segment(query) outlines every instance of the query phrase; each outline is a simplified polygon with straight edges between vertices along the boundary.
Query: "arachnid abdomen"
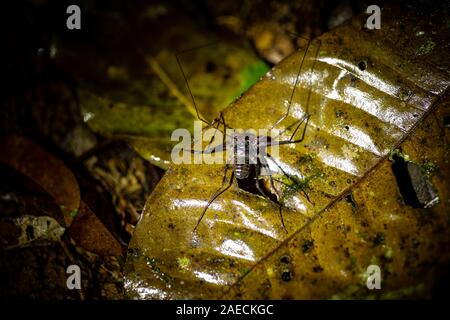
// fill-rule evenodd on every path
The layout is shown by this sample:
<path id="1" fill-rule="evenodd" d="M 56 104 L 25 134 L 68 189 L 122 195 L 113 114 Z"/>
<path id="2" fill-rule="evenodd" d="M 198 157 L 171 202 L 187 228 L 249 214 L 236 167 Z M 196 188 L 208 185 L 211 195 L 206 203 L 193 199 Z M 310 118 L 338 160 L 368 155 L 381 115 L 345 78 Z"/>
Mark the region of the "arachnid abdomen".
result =
<path id="1" fill-rule="evenodd" d="M 234 133 L 233 136 L 233 148 L 234 146 L 233 159 L 234 171 L 237 179 L 244 179 L 248 178 L 251 164 L 256 164 L 257 158 L 258 141 L 257 137 L 253 134 L 245 133 L 246 134 Z"/>

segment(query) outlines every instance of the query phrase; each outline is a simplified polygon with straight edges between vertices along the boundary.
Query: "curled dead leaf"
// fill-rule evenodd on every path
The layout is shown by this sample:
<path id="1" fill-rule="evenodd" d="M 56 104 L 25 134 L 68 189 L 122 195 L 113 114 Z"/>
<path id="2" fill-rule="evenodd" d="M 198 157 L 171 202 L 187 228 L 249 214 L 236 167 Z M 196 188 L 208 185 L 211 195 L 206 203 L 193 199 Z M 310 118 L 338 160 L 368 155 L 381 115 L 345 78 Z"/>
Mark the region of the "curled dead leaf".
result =
<path id="1" fill-rule="evenodd" d="M 25 138 L 17 136 L 8 136 L 0 138 L 0 162 L 1 162 L 13 168 L 31 179 L 40 186 L 54 198 L 56 203 L 60 206 L 64 216 L 65 227 L 69 226 L 74 216 L 78 210 L 80 202 L 80 190 L 76 179 L 73 174 L 60 159 L 56 158 L 41 147 L 29 140 Z"/>

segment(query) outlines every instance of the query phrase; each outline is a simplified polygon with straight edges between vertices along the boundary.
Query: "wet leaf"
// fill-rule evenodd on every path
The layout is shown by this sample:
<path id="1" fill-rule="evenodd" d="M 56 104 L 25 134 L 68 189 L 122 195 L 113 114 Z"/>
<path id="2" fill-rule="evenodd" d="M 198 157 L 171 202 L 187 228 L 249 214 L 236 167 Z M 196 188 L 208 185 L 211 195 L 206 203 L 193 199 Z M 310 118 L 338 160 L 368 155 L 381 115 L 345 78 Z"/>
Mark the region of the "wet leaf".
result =
<path id="1" fill-rule="evenodd" d="M 195 233 L 194 228 L 201 212 L 210 197 L 221 185 L 224 165 L 172 165 L 147 201 L 144 214 L 132 238 L 126 266 L 126 289 L 129 297 L 147 299 L 225 298 L 229 299 L 298 298 L 359 298 L 427 297 L 442 267 L 450 261 L 449 250 L 450 174 L 448 159 L 450 133 L 444 122 L 450 111 L 450 100 L 445 95 L 450 83 L 450 76 L 447 56 L 448 34 L 442 16 L 432 12 L 425 15 L 436 17 L 431 23 L 412 8 L 406 10 L 393 7 L 383 9 L 383 29 L 370 31 L 363 29 L 366 17 L 358 17 L 314 41 L 307 54 L 294 96 L 290 116 L 278 125 L 281 131 L 288 128 L 279 138 L 286 141 L 293 130 L 288 127 L 307 113 L 311 114 L 303 142 L 293 145 L 281 146 L 276 163 L 303 184 L 293 192 L 279 183 L 274 184 L 282 194 L 284 219 L 288 234 L 283 231 L 276 203 L 234 187 L 225 192 L 211 205 Z M 285 59 L 224 112 L 227 124 L 233 128 L 270 128 L 284 113 L 295 82 L 298 68 L 303 52 L 298 52 Z M 441 200 L 431 208 L 414 208 L 404 203 L 388 157 L 397 149 L 417 165 L 432 162 L 435 169 L 429 178 Z M 366 268 L 373 263 L 381 267 L 383 290 L 368 290 L 366 286 Z M 428 52 L 417 53 L 427 38 L 435 44 Z M 311 78 L 313 82 L 310 104 L 306 104 Z M 273 176 L 282 179 L 286 176 L 277 170 Z"/>

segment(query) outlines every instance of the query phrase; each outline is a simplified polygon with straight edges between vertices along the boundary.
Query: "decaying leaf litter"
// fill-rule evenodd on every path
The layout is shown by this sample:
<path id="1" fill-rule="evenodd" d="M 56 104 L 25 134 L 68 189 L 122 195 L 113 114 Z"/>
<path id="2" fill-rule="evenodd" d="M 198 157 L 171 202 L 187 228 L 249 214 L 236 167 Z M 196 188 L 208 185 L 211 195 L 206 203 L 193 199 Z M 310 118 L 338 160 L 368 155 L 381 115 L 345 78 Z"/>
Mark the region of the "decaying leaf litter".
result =
<path id="1" fill-rule="evenodd" d="M 308 184 L 311 204 L 299 195 L 291 196 L 290 210 L 285 213 L 285 223 L 290 233 L 286 235 L 282 230 L 276 208 L 265 200 L 235 189 L 223 194 L 210 211 L 196 233 L 192 232 L 201 209 L 205 204 L 205 194 L 211 194 L 220 183 L 221 165 L 171 166 L 147 202 L 143 219 L 138 225 L 130 245 L 126 269 L 126 289 L 130 298 L 281 298 L 416 297 L 427 296 L 436 276 L 448 261 L 448 182 L 448 130 L 442 125 L 448 112 L 448 103 L 445 95 L 449 82 L 445 52 L 449 35 L 439 20 L 430 26 L 414 12 L 400 12 L 394 7 L 383 11 L 385 28 L 374 33 L 363 29 L 363 17 L 359 17 L 320 37 L 322 45 L 314 73 L 301 73 L 299 88 L 294 100 L 293 118 L 303 113 L 307 79 L 314 77 L 318 86 L 313 90 L 309 111 L 311 117 L 304 142 L 292 148 L 282 148 L 278 161 L 300 177 L 313 167 L 320 172 Z M 293 83 L 299 52 L 280 63 L 223 113 L 232 128 L 267 128 L 278 119 Z M 416 163 L 432 162 L 439 170 L 429 178 L 442 200 L 430 209 L 414 209 L 404 204 L 393 175 L 389 155 L 393 149 L 400 149 Z M 371 264 L 378 264 L 384 272 L 383 292 L 368 292 L 364 280 L 364 269 Z M 427 39 L 416 35 L 420 28 L 429 39 L 442 39 L 443 47 L 437 46 L 428 52 L 417 51 Z"/>

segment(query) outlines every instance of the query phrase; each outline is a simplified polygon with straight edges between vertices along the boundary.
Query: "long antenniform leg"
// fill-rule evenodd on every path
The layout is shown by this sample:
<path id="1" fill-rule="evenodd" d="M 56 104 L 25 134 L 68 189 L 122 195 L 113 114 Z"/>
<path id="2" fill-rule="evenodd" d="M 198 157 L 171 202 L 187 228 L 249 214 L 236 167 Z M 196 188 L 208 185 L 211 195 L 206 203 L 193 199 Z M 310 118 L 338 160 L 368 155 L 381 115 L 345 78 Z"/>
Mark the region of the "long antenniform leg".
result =
<path id="1" fill-rule="evenodd" d="M 183 68 L 180 60 L 180 56 L 188 52 L 206 47 L 216 44 L 216 42 L 211 43 L 196 47 L 177 52 L 175 55 L 177 62 L 179 68 L 182 74 L 184 80 L 186 84 L 187 89 L 196 113 L 198 119 L 209 126 L 211 126 L 216 130 L 214 134 L 211 138 L 207 146 L 207 148 L 204 152 L 200 150 L 196 150 L 190 149 L 189 151 L 194 154 L 205 153 L 212 153 L 216 151 L 216 148 L 212 149 L 210 147 L 214 140 L 216 136 L 217 131 L 219 131 L 220 120 L 218 121 L 214 120 L 212 124 L 211 124 L 203 118 L 201 116 L 195 100 L 194 96 L 190 87 L 189 82 Z M 223 119 L 222 111 L 221 113 L 221 118 Z M 217 123 L 217 126 L 214 124 Z"/>
<path id="2" fill-rule="evenodd" d="M 303 118 L 299 120 L 299 122 L 294 131 L 289 139 L 290 140 L 281 141 L 277 141 L 271 142 L 270 146 L 271 145 L 276 145 L 274 144 L 280 145 L 296 143 L 302 142 L 303 141 L 305 136 L 306 130 L 310 116 L 309 114 L 308 114 L 303 117 Z M 301 125 L 306 119 L 305 125 L 300 138 L 295 140 L 293 140 L 293 138 Z"/>
<path id="3" fill-rule="evenodd" d="M 224 169 L 224 173 L 223 180 L 221 185 L 212 196 L 203 210 L 195 227 L 194 230 L 195 232 L 209 207 L 215 200 L 218 197 L 232 186 L 233 181 L 234 177 L 234 171 L 233 169 L 230 177 L 229 184 L 224 188 L 227 182 L 227 172 L 230 166 L 229 162 L 227 161 Z M 222 111 L 220 114 L 220 118 L 224 126 L 224 132 L 226 129 L 226 125 L 224 117 Z M 223 141 L 222 142 L 222 150 L 226 150 L 226 139 L 224 134 L 222 137 Z M 212 149 L 211 153 L 216 151 L 215 150 L 217 149 Z M 210 144 L 213 143 L 211 139 Z M 214 134 L 213 139 L 215 136 Z"/>
<path id="4" fill-rule="evenodd" d="M 269 179 L 271 187 L 275 192 L 277 196 L 278 199 L 280 199 L 281 195 L 280 195 L 278 190 L 275 187 L 273 182 L 274 180 L 272 176 L 272 173 L 265 159 L 261 159 L 263 157 L 260 157 L 260 159 L 261 166 L 265 168 L 268 172 Z M 282 213 L 282 206 L 281 202 L 278 203 L 279 209 L 279 214 L 282 225 L 283 228 L 286 233 L 288 233 L 288 231 L 285 225 L 284 220 Z M 258 168 L 257 177 L 260 175 L 260 171 Z M 258 191 L 259 190 L 261 191 L 259 186 L 257 182 Z"/>
<path id="5" fill-rule="evenodd" d="M 214 120 L 213 121 L 212 127 L 216 130 L 214 134 L 211 138 L 208 144 L 208 149 L 215 139 L 217 131 L 221 131 L 219 130 L 219 126 L 222 122 L 223 126 L 223 144 L 225 147 L 225 140 L 226 142 L 225 136 L 227 133 L 226 134 L 226 129 L 228 128 L 233 129 L 229 127 L 226 124 L 223 113 L 221 110 L 218 120 L 217 118 Z M 215 126 L 215 123 L 217 123 L 217 126 Z"/>
<path id="6" fill-rule="evenodd" d="M 209 126 L 211 126 L 216 130 L 214 134 L 211 138 L 207 146 L 206 152 L 199 151 L 195 150 L 188 150 L 192 153 L 211 153 L 215 152 L 217 148 L 211 149 L 210 147 L 215 139 L 217 131 L 220 131 L 219 126 L 222 121 L 224 128 L 223 134 L 225 135 L 227 126 L 224 119 L 223 112 L 220 112 L 219 120 L 216 118 L 211 125 L 208 121 L 201 117 L 200 113 L 193 94 L 189 84 L 189 82 L 183 68 L 180 60 L 180 56 L 188 52 L 210 46 L 216 44 L 216 42 L 200 46 L 185 50 L 177 52 L 175 56 L 177 61 L 178 66 L 182 74 L 184 80 L 186 84 L 187 89 L 193 105 L 195 109 L 196 113 L 198 119 Z M 217 126 L 214 124 L 217 123 Z M 225 144 L 224 147 L 225 149 Z"/>
<path id="7" fill-rule="evenodd" d="M 296 76 L 294 86 L 288 102 L 288 106 L 286 112 L 271 128 L 272 129 L 280 123 L 286 118 L 288 117 L 292 103 L 293 98 L 295 94 L 295 91 L 299 81 L 299 78 L 303 64 L 307 54 L 311 42 L 308 38 L 308 43 L 301 60 L 299 66 Z"/>
<path id="8" fill-rule="evenodd" d="M 200 113 L 193 94 L 189 84 L 189 82 L 182 66 L 182 64 L 180 58 L 181 55 L 195 50 L 210 46 L 217 44 L 217 42 L 213 42 L 213 43 L 206 44 L 192 48 L 180 51 L 175 54 L 176 60 L 181 73 L 186 84 L 187 89 L 193 105 L 195 109 L 196 113 L 198 119 L 208 125 L 211 125 L 208 121 L 201 117 Z M 220 118 L 219 120 L 214 120 L 213 123 L 216 121 L 220 123 L 220 119 L 223 121 L 224 127 L 224 131 L 226 126 L 224 121 L 222 111 L 220 114 Z M 213 140 L 214 139 L 214 135 L 212 139 Z"/>
<path id="9" fill-rule="evenodd" d="M 214 127 L 216 130 L 208 145 L 208 146 L 211 145 L 215 138 L 217 131 L 221 131 L 218 129 L 220 124 L 221 122 L 223 125 L 223 141 L 224 151 L 226 147 L 225 144 L 226 140 L 225 137 L 227 134 L 226 130 L 228 129 L 226 128 L 233 129 L 227 125 L 222 111 L 221 111 L 218 120 L 217 118 L 212 122 L 217 122 L 217 127 Z"/>
<path id="10" fill-rule="evenodd" d="M 276 144 L 281 144 L 296 143 L 301 142 L 304 138 L 306 127 L 310 117 L 310 115 L 308 112 L 309 105 L 312 91 L 313 81 L 312 77 L 310 77 L 310 83 L 306 101 L 305 114 L 299 121 L 299 122 L 295 129 L 290 138 L 287 142 L 279 143 Z M 296 76 L 296 80 L 288 103 L 288 107 L 286 113 L 273 125 L 271 129 L 272 129 L 283 120 L 288 116 L 291 108 L 292 102 L 299 79 L 302 67 L 311 42 L 309 39 L 308 43 L 304 53 Z M 298 130 L 301 125 L 306 119 L 305 128 L 300 139 L 293 140 L 294 137 Z M 316 50 L 311 68 L 311 72 L 314 70 L 317 59 L 321 45 L 320 40 L 316 40 L 320 42 Z M 278 134 L 277 137 L 284 133 L 289 127 Z"/>
<path id="11" fill-rule="evenodd" d="M 184 79 L 191 99 L 196 112 L 197 118 L 201 121 L 208 125 L 210 125 L 210 123 L 201 117 L 196 103 L 188 81 L 185 73 L 179 58 L 181 55 L 191 51 L 199 49 L 210 46 L 214 44 L 216 44 L 216 42 L 212 43 L 211 43 L 196 47 L 181 51 L 177 52 L 175 55 L 177 62 L 179 68 L 182 74 Z"/>
<path id="12" fill-rule="evenodd" d="M 268 158 L 277 166 L 288 179 L 294 183 L 296 183 L 296 182 L 291 176 L 291 175 L 284 171 L 284 170 L 278 163 L 271 155 L 267 153 L 266 156 Z M 301 190 L 305 197 L 310 203 L 314 204 L 310 199 L 308 194 L 303 189 Z M 289 185 L 282 181 L 278 179 L 273 178 L 273 180 L 283 184 L 287 187 L 290 188 L 292 188 L 293 187 Z"/>
<path id="13" fill-rule="evenodd" d="M 276 139 L 286 131 L 291 128 L 295 126 L 295 130 L 294 131 L 291 135 L 289 140 L 285 140 L 288 141 L 295 141 L 295 143 L 301 142 L 303 140 L 305 133 L 306 129 L 310 116 L 309 114 L 305 114 L 302 118 L 296 121 L 291 125 L 287 127 L 282 131 L 272 138 L 273 142 L 271 142 L 267 143 L 267 146 L 276 145 L 281 143 L 278 143 L 283 141 L 276 141 Z M 296 140 L 292 140 L 301 125 L 306 119 L 306 121 L 305 126 L 300 139 Z"/>
<path id="14" fill-rule="evenodd" d="M 296 189 L 294 188 L 290 185 L 289 185 L 283 181 L 275 178 L 273 178 L 273 181 L 275 181 L 282 184 L 286 187 L 292 189 Z M 302 189 L 303 190 L 301 190 L 305 197 L 308 201 L 308 202 L 312 203 L 307 193 Z M 293 180 L 291 179 L 290 179 L 291 181 Z"/>
<path id="15" fill-rule="evenodd" d="M 234 171 L 232 171 L 228 185 L 226 185 L 227 181 L 227 172 L 229 168 L 230 164 L 229 166 L 228 162 L 225 166 L 224 171 L 224 175 L 223 179 L 222 184 L 216 191 L 210 199 L 205 207 L 202 212 L 200 216 L 194 229 L 195 232 L 209 207 L 215 200 L 217 198 L 223 193 L 231 187 L 233 182 L 234 176 Z"/>

